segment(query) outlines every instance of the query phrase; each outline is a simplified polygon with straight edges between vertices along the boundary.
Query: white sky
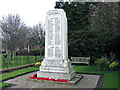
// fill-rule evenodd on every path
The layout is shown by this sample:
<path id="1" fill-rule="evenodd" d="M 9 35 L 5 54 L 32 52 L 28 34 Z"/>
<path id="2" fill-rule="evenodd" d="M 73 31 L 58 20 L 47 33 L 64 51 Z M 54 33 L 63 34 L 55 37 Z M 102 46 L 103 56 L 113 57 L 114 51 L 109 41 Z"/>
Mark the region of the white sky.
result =
<path id="1" fill-rule="evenodd" d="M 27 26 L 31 26 L 32 27 L 34 25 L 38 24 L 39 22 L 43 24 L 42 25 L 45 23 L 46 13 L 48 10 L 54 9 L 55 3 L 55 2 L 59 0 L 0 0 L 0 18 L 1 20 L 3 16 L 10 14 L 19 14 L 21 18 L 25 23 Z"/>
<path id="2" fill-rule="evenodd" d="M 56 1 L 60 1 L 58 0 L 0 0 L 0 18 L 1 20 L 3 16 L 10 14 L 19 14 L 21 18 L 25 23 L 27 26 L 31 26 L 31 28 L 34 24 L 35 25 L 39 23 L 43 23 L 41 24 L 44 25 L 46 16 L 46 12 L 49 10 L 54 9 L 55 3 Z M 67 0 L 63 0 L 65 1 Z"/>

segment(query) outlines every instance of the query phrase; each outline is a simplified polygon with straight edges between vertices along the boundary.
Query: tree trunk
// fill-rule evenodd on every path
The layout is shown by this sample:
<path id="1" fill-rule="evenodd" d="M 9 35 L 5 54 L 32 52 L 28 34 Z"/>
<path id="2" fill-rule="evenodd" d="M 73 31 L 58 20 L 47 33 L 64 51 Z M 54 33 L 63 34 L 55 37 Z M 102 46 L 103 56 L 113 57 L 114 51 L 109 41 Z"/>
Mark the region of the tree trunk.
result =
<path id="1" fill-rule="evenodd" d="M 42 49 L 40 49 L 40 58 L 42 58 Z"/>
<path id="2" fill-rule="evenodd" d="M 11 63 L 11 53 L 10 51 L 9 58 L 8 65 L 12 64 Z"/>

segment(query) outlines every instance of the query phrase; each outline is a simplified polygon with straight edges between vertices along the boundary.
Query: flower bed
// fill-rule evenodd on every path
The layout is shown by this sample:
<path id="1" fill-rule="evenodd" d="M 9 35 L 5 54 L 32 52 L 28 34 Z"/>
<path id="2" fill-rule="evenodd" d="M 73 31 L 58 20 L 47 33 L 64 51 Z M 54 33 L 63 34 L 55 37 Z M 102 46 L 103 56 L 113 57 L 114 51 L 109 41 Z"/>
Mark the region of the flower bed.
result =
<path id="1" fill-rule="evenodd" d="M 33 79 L 42 80 L 54 81 L 61 82 L 68 82 L 68 80 L 62 79 L 56 79 L 50 78 L 38 77 L 37 79 L 37 73 L 36 73 L 31 77 L 29 77 L 29 79 Z"/>

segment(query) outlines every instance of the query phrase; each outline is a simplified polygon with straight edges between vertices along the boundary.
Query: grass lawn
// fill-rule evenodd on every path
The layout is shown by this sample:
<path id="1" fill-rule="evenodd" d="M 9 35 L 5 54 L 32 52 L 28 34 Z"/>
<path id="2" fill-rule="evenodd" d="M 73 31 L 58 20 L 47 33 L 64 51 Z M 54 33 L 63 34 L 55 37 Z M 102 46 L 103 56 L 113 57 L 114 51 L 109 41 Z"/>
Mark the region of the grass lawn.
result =
<path id="1" fill-rule="evenodd" d="M 100 74 L 104 74 L 104 78 L 103 87 L 101 88 L 118 88 L 118 79 L 119 81 L 118 76 L 118 71 L 104 71 L 96 70 L 97 66 L 96 65 L 90 66 L 83 66 L 79 65 L 79 67 L 77 64 L 75 67 L 74 65 L 74 69 L 76 72 L 85 73 L 93 73 Z"/>
<path id="2" fill-rule="evenodd" d="M 6 87 L 12 84 L 0 82 L 0 89 L 2 87 Z"/>
<path id="3" fill-rule="evenodd" d="M 27 68 L 15 71 L 8 73 L 0 74 L 0 81 L 6 80 L 11 78 L 14 77 L 18 76 L 22 74 L 28 73 L 32 71 L 39 70 L 39 68 L 33 67 L 29 67 L 31 68 Z M 0 83 L 0 87 L 4 87 L 10 85 L 6 83 L 3 83 L 2 81 L 2 86 Z"/>

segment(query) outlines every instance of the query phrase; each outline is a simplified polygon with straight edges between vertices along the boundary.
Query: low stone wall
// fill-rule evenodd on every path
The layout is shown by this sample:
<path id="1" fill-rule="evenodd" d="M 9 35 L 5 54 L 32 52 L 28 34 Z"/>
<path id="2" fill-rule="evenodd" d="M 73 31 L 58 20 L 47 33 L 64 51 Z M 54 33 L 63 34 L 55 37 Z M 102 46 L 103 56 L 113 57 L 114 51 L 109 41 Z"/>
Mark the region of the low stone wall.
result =
<path id="1" fill-rule="evenodd" d="M 17 67 L 9 68 L 1 70 L 0 69 L 0 74 L 5 73 L 6 73 L 17 70 L 26 68 L 30 67 L 34 67 L 36 65 L 34 64 L 30 64 L 28 65 L 19 66 Z"/>

